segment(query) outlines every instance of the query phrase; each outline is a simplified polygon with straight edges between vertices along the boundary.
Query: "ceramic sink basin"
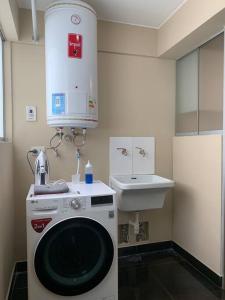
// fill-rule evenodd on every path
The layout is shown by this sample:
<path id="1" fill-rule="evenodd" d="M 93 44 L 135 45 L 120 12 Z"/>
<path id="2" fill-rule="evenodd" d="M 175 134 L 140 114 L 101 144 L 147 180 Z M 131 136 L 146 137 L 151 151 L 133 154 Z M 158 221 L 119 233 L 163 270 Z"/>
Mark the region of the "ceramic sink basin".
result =
<path id="1" fill-rule="evenodd" d="M 111 176 L 111 181 L 122 190 L 139 189 L 160 188 L 174 187 L 174 181 L 155 175 L 114 175 L 116 176 Z"/>
<path id="2" fill-rule="evenodd" d="M 116 190 L 117 194 L 117 198 L 118 208 L 123 211 L 137 211 L 153 209 L 162 208 L 164 203 L 165 198 L 167 191 L 175 185 L 174 181 L 155 175 L 115 175 L 110 177 L 110 183 L 112 188 Z"/>

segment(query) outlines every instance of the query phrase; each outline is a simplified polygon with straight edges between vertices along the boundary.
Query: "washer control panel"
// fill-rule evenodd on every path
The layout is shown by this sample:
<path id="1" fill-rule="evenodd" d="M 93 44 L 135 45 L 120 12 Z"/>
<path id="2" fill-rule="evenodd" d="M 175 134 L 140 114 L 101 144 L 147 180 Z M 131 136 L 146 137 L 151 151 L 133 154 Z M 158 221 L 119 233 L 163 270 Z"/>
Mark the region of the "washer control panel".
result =
<path id="1" fill-rule="evenodd" d="M 114 203 L 114 199 L 113 195 L 102 195 L 86 196 L 71 194 L 66 197 L 58 198 L 50 199 L 52 198 L 42 199 L 32 199 L 28 204 L 33 215 L 44 215 L 46 216 L 54 214 L 55 215 L 59 213 L 75 215 L 81 213 L 85 210 L 88 214 L 89 211 L 112 211 L 115 205 Z"/>
<path id="2" fill-rule="evenodd" d="M 76 210 L 80 208 L 81 207 L 81 203 L 79 199 L 75 198 L 76 199 L 72 199 L 70 203 L 72 208 Z"/>
<path id="3" fill-rule="evenodd" d="M 111 195 L 107 195 L 103 196 L 104 195 L 100 196 L 95 196 L 91 197 L 91 206 L 97 206 L 108 205 L 112 205 L 113 203 L 113 196 Z"/>
<path id="4" fill-rule="evenodd" d="M 75 210 L 84 209 L 86 208 L 87 198 L 88 197 L 75 197 L 71 198 L 67 198 L 63 199 L 63 209 L 67 209 L 65 210 L 71 209 Z"/>
<path id="5" fill-rule="evenodd" d="M 31 204 L 32 211 L 36 211 L 36 212 L 40 211 L 40 212 L 44 211 L 49 212 L 53 211 L 57 211 L 59 206 L 59 202 L 58 199 L 53 199 L 43 201 L 34 199 L 30 201 L 30 206 Z"/>

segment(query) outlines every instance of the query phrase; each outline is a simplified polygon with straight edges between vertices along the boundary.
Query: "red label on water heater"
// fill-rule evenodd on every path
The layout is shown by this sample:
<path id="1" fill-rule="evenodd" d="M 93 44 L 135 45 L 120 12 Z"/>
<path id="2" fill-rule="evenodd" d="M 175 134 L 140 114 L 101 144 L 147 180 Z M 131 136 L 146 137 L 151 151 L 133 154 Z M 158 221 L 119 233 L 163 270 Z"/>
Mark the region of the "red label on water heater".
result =
<path id="1" fill-rule="evenodd" d="M 35 231 L 39 233 L 41 233 L 45 228 L 48 224 L 48 223 L 52 221 L 52 218 L 46 218 L 42 219 L 35 219 L 31 221 L 32 226 Z"/>
<path id="2" fill-rule="evenodd" d="M 72 33 L 68 34 L 68 55 L 70 58 L 74 58 L 81 59 L 82 57 L 82 36 L 78 34 L 70 34 Z"/>

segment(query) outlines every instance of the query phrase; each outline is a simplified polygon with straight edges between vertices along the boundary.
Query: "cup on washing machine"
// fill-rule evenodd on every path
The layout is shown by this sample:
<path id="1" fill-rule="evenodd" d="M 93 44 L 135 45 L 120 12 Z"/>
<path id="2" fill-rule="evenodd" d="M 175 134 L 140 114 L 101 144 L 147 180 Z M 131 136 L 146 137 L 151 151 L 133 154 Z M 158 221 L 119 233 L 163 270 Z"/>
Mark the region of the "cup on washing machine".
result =
<path id="1" fill-rule="evenodd" d="M 80 182 L 80 174 L 75 174 L 73 175 L 72 176 L 72 183 L 75 184 L 79 184 Z"/>

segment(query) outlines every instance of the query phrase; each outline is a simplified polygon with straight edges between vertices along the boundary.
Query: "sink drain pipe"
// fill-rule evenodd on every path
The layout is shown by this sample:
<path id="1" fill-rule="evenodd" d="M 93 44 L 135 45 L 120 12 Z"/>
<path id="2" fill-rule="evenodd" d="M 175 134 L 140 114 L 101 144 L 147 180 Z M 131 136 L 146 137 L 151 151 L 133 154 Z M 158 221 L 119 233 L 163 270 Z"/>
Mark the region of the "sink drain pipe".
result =
<path id="1" fill-rule="evenodd" d="M 140 233 L 140 221 L 139 223 L 140 216 L 140 212 L 136 212 L 135 215 L 135 221 L 133 222 L 134 221 L 129 221 L 129 224 L 133 226 L 134 228 L 134 234 L 136 235 Z"/>

